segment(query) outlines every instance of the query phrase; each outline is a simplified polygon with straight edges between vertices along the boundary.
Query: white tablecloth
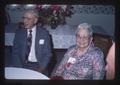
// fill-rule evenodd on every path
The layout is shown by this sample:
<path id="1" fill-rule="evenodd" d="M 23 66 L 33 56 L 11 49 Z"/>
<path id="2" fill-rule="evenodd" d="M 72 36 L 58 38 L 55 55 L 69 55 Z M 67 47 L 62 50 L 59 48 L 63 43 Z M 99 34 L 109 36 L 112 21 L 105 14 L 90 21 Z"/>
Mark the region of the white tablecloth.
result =
<path id="1" fill-rule="evenodd" d="M 35 79 L 39 80 L 37 79 L 44 80 L 49 80 L 49 78 L 41 73 L 28 69 L 23 68 L 11 67 L 5 67 L 5 79 L 33 79 L 31 80 Z"/>

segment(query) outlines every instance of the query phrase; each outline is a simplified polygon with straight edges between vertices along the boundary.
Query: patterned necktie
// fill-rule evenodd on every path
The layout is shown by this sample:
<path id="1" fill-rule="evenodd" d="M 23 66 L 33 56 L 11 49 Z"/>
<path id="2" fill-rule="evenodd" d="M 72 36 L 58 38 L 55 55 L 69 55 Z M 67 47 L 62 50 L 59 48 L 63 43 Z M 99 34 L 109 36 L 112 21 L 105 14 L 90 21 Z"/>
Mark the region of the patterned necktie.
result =
<path id="1" fill-rule="evenodd" d="M 26 57 L 26 61 L 28 61 L 28 57 L 30 52 L 32 41 L 32 30 L 29 30 L 29 34 L 27 38 L 27 48 Z"/>

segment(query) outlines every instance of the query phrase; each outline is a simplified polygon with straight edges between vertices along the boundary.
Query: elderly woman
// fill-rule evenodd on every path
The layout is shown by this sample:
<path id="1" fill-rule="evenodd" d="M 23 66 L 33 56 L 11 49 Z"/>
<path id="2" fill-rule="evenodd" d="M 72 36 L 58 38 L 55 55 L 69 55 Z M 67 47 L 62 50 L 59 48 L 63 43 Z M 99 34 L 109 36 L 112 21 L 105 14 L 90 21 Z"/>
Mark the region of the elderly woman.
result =
<path id="1" fill-rule="evenodd" d="M 60 79 L 63 78 L 65 80 L 74 80 L 78 79 L 83 80 L 102 80 L 104 78 L 105 70 L 104 55 L 102 51 L 97 47 L 95 47 L 92 41 L 93 39 L 92 34 L 93 36 L 93 33 L 90 25 L 86 23 L 83 23 L 79 25 L 76 31 L 76 45 L 71 46 L 65 54 L 62 60 L 55 70 L 53 72 L 51 76 L 51 79 L 55 79 L 56 78 Z"/>

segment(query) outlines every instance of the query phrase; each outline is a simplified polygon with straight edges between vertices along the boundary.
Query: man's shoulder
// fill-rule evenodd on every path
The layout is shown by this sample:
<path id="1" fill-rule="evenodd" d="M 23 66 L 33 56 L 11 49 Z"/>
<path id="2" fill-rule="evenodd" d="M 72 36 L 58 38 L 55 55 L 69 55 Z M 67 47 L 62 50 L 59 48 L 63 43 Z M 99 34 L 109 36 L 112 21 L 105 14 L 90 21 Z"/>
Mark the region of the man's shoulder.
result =
<path id="1" fill-rule="evenodd" d="M 44 33 L 49 33 L 48 30 L 45 29 L 45 28 L 38 26 L 37 25 L 37 30 L 39 30 L 39 32 Z"/>
<path id="2" fill-rule="evenodd" d="M 37 25 L 37 29 L 43 31 L 47 31 L 45 28 L 38 26 Z"/>
<path id="3" fill-rule="evenodd" d="M 20 33 L 26 30 L 24 29 L 26 28 L 20 28 L 18 27 L 15 32 Z"/>

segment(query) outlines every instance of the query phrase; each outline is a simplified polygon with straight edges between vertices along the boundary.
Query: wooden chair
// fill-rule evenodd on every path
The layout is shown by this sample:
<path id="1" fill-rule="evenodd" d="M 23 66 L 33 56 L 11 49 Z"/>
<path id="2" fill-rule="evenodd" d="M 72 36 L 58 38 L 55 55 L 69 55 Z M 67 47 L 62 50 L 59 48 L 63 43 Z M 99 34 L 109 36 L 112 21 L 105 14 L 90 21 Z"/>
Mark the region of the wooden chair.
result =
<path id="1" fill-rule="evenodd" d="M 108 36 L 98 34 L 94 34 L 93 37 L 93 41 L 95 45 L 96 46 L 100 48 L 103 52 L 105 56 L 106 57 L 110 47 L 111 47 L 112 43 L 112 41 L 110 37 Z"/>

